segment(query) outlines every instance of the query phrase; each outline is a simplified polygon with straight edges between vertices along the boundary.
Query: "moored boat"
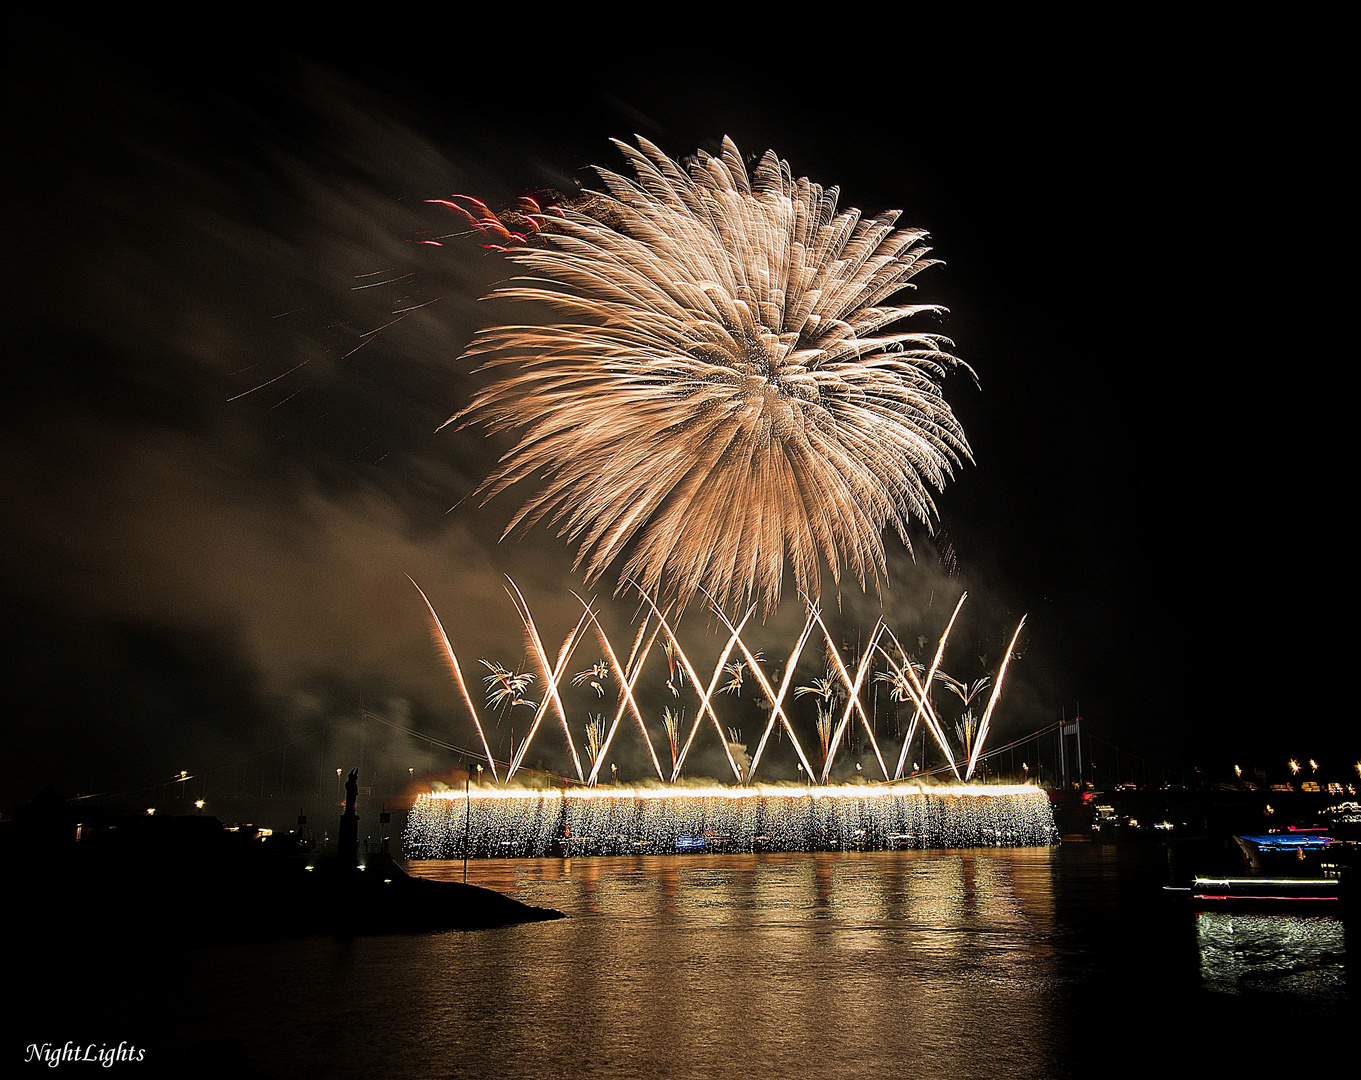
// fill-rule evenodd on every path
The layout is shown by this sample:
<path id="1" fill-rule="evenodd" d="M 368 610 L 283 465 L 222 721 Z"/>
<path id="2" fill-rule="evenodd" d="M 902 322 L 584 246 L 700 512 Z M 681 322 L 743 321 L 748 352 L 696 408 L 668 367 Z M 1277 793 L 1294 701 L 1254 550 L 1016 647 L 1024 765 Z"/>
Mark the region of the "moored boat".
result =
<path id="1" fill-rule="evenodd" d="M 1235 839 L 1251 869 L 1260 872 L 1282 872 L 1288 869 L 1296 869 L 1307 865 L 1312 870 L 1317 870 L 1330 849 L 1336 842 L 1324 828 L 1291 828 L 1283 831 L 1252 835 L 1235 835 Z"/>

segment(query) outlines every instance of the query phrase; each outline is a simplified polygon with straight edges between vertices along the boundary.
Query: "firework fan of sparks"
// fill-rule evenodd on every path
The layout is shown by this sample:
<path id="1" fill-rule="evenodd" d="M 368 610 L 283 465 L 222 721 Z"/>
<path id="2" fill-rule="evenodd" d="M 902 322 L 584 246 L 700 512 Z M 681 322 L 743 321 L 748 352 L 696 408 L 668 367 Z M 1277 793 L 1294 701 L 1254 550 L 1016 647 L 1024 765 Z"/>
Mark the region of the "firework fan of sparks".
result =
<path id="1" fill-rule="evenodd" d="M 527 273 L 496 294 L 559 313 L 565 321 L 485 329 L 468 348 L 492 379 L 453 421 L 518 432 L 518 440 L 477 491 L 485 502 L 518 482 L 539 477 L 539 488 L 514 516 L 505 533 L 546 520 L 578 547 L 576 566 L 594 580 L 622 559 L 621 580 L 685 604 L 702 590 L 727 609 L 758 601 L 768 614 L 778 603 L 786 560 L 802 593 L 818 596 L 823 566 L 879 589 L 887 574 L 883 532 L 891 525 L 906 545 L 909 520 L 932 520 L 932 495 L 970 453 L 963 431 L 939 389 L 942 378 L 958 361 L 941 335 L 898 330 L 901 321 L 939 306 L 889 304 L 931 260 L 923 230 L 895 228 L 898 211 L 863 219 L 856 209 L 837 211 L 838 190 L 793 177 L 788 164 L 767 151 L 750 173 L 732 142 L 683 166 L 640 137 L 638 149 L 618 142 L 637 179 L 598 169 L 608 193 L 589 193 L 538 219 L 538 240 L 509 254 Z"/>

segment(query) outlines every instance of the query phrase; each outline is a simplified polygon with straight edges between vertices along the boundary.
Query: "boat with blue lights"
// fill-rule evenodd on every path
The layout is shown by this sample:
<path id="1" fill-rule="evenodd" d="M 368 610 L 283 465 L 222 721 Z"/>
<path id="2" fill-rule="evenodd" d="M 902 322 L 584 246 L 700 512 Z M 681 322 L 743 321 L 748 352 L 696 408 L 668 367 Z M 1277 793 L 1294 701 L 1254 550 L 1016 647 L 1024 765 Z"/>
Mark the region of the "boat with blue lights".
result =
<path id="1" fill-rule="evenodd" d="M 1304 828 L 1291 827 L 1284 830 L 1254 835 L 1234 835 L 1235 839 L 1252 871 L 1260 873 L 1284 872 L 1288 870 L 1298 874 L 1307 869 L 1310 873 L 1319 873 L 1328 858 L 1330 850 L 1338 843 L 1324 827 Z"/>

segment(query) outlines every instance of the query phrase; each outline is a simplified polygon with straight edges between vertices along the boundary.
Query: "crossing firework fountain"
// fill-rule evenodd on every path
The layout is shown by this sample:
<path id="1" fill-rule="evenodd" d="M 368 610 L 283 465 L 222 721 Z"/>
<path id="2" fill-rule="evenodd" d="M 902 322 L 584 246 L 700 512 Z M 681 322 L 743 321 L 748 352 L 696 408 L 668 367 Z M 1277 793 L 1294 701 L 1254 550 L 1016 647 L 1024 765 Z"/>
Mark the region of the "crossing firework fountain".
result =
<path id="1" fill-rule="evenodd" d="M 1047 844 L 1055 837 L 1047 795 L 1033 786 L 971 783 L 1023 621 L 1013 633 L 970 747 L 957 755 L 928 688 L 932 681 L 959 684 L 939 668 L 967 594 L 961 595 L 929 666 L 912 659 L 882 620 L 876 625 L 858 662 L 844 661 L 816 605 L 807 602 L 804 624 L 774 684 L 765 674 L 766 657 L 741 638 L 752 611 L 734 625 L 715 606 L 723 643 L 706 677 L 678 638 L 666 613 L 642 593 L 641 621 L 626 652 L 615 649 L 592 603 L 577 598 L 583 612 L 551 660 L 527 603 L 509 578 L 507 591 L 521 617 L 532 670 L 515 672 L 484 658 L 487 708 L 529 706 L 535 717 L 508 761 L 497 761 L 452 645 L 432 604 L 422 591 L 437 648 L 444 656 L 486 755 L 492 782 L 421 795 L 409 814 L 405 843 L 408 856 L 423 858 L 649 853 L 695 850 L 819 850 Z M 827 673 L 801 689 L 816 691 L 821 768 L 814 768 L 791 716 L 794 674 L 817 630 Z M 893 745 L 886 755 L 862 701 L 873 682 L 890 682 L 894 696 L 914 709 L 892 773 Z M 563 752 L 575 771 L 558 784 L 529 788 L 516 780 L 532 744 L 560 726 Z M 717 712 L 747 684 L 770 714 L 754 755 L 746 761 L 745 747 Z M 601 770 L 622 729 L 631 730 L 654 774 L 637 786 L 599 785 Z M 687 755 L 706 726 L 717 734 L 733 778 L 729 785 L 682 780 Z M 832 782 L 837 754 L 851 742 L 845 734 L 858 717 L 861 742 L 881 773 L 850 784 Z M 755 780 L 776 725 L 793 750 L 802 784 L 762 783 Z M 662 726 L 671 749 L 671 769 L 662 768 L 638 693 L 643 673 L 664 686 L 666 705 L 651 726 Z M 919 730 L 933 738 L 946 783 L 903 779 L 911 739 Z M 586 764 L 578 752 L 564 690 L 571 684 L 594 709 L 583 714 Z M 574 654 L 589 642 L 608 657 L 572 674 Z M 552 710 L 560 724 L 541 725 Z M 537 703 L 523 695 L 536 686 Z M 969 698 L 984 689 L 980 679 Z"/>

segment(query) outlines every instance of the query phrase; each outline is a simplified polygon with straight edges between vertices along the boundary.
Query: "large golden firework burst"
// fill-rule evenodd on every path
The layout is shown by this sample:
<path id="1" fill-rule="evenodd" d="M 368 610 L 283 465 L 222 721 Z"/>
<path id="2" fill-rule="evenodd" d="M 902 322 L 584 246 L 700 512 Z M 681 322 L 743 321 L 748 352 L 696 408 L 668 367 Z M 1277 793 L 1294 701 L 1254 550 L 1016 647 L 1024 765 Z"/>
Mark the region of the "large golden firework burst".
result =
<path id="1" fill-rule="evenodd" d="M 593 580 L 622 559 L 619 581 L 684 604 L 702 590 L 725 609 L 758 602 L 768 614 L 778 603 L 787 558 L 799 590 L 817 597 L 824 563 L 838 584 L 844 572 L 879 589 L 887 574 L 883 533 L 890 524 L 906 544 L 909 519 L 932 520 L 932 495 L 971 451 L 939 384 L 956 360 L 948 338 L 894 328 L 906 318 L 941 307 L 887 303 L 931 264 L 924 230 L 895 227 L 897 210 L 864 219 L 857 209 L 837 210 L 838 190 L 792 177 L 789 165 L 768 150 L 751 173 L 728 138 L 717 158 L 702 152 L 683 166 L 640 137 L 637 148 L 616 142 L 634 169 L 635 180 L 601 169 L 604 187 L 536 219 L 542 242 L 513 250 L 509 257 L 527 272 L 494 293 L 555 313 L 542 325 L 507 325 L 481 331 L 465 355 L 481 357 L 490 381 L 454 420 L 520 434 L 478 491 L 485 500 L 530 477 L 540 483 L 505 532 L 547 519 L 579 549 L 575 566 Z"/>

